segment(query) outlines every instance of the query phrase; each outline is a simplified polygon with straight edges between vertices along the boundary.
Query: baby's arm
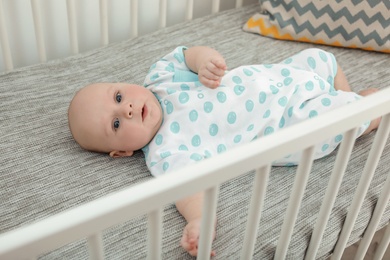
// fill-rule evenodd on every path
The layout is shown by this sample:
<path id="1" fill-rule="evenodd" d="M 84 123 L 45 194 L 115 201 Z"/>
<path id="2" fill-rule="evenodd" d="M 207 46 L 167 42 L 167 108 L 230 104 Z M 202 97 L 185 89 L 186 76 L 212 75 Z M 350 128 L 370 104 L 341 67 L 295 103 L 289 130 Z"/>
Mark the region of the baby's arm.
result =
<path id="1" fill-rule="evenodd" d="M 211 88 L 215 88 L 220 85 L 220 81 L 225 72 L 227 68 L 225 61 L 221 54 L 217 51 L 209 47 L 205 46 L 196 46 L 188 49 L 184 51 L 185 60 L 187 65 L 193 72 L 197 73 L 200 82 L 207 87 Z"/>
<path id="2" fill-rule="evenodd" d="M 186 220 L 187 224 L 183 231 L 183 234 L 181 240 L 181 245 L 189 254 L 193 256 L 197 256 L 198 250 L 198 245 L 200 232 L 200 228 L 202 216 L 203 192 L 201 192 L 188 197 L 183 199 L 176 202 L 176 206 L 178 210 L 183 216 Z M 211 254 L 213 257 L 216 253 L 212 250 Z M 214 239 L 215 237 L 215 229 L 214 231 Z"/>

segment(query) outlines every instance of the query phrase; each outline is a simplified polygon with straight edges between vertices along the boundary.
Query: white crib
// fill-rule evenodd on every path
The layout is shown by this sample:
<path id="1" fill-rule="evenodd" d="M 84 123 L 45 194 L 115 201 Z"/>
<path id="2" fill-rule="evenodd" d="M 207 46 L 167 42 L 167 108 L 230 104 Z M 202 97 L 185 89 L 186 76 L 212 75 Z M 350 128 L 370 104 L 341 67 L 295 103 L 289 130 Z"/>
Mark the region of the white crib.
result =
<path id="1" fill-rule="evenodd" d="M 344 209 L 347 213 L 332 254 L 332 259 L 341 259 L 344 249 L 351 243 L 349 239 L 365 199 L 370 194 L 370 186 L 384 150 L 387 159 L 389 153 L 390 111 L 390 88 L 386 87 L 377 93 L 339 109 L 242 146 L 174 173 L 105 194 L 85 203 L 67 208 L 37 221 L 32 219 L 26 223 L 15 224 L 12 230 L 3 227 L 0 236 L 0 259 L 36 259 L 46 253 L 78 240 L 87 239 L 90 259 L 105 259 L 103 231 L 147 213 L 147 245 L 144 249 L 148 259 L 162 259 L 164 223 L 170 222 L 164 219 L 164 208 L 176 200 L 203 190 L 205 194 L 204 213 L 201 233 L 198 259 L 209 259 L 212 246 L 212 227 L 218 206 L 221 185 L 241 176 L 254 174 L 254 180 L 250 191 L 251 196 L 245 227 L 236 226 L 244 233 L 241 247 L 235 250 L 240 252 L 240 259 L 255 259 L 256 241 L 263 239 L 262 230 L 257 228 L 262 219 L 271 170 L 271 162 L 287 154 L 302 151 L 303 159 L 297 168 L 274 252 L 273 259 L 286 259 L 296 223 L 300 216 L 301 205 L 312 169 L 314 147 L 320 137 L 324 139 L 345 132 L 345 137 L 339 148 L 329 172 L 330 176 L 325 193 L 316 199 L 321 204 L 310 233 L 305 259 L 316 259 L 334 205 L 354 148 L 357 128 L 363 122 L 382 116 L 382 122 L 376 133 L 366 161 L 359 171 L 361 176 L 353 193 L 353 198 Z M 28 74 L 38 73 L 51 75 L 50 66 L 65 66 L 73 61 L 71 56 L 76 55 L 80 60 L 91 55 L 103 60 L 105 56 L 98 53 L 100 49 L 106 50 L 114 46 L 120 46 L 128 38 L 132 38 L 135 44 L 142 45 L 147 37 L 156 37 L 160 34 L 172 34 L 182 24 L 189 25 L 192 21 L 211 22 L 216 15 L 231 17 L 235 9 L 239 10 L 246 8 L 245 14 L 250 12 L 256 1 L 176 1 L 159 0 L 141 1 L 133 0 L 109 1 L 105 0 L 77 1 L 72 0 L 62 1 L 36 0 L 27 1 L 1 0 L 0 5 L 0 33 L 1 37 L 3 82 L 12 85 L 12 79 Z M 390 178 L 386 178 L 379 196 L 373 195 L 376 202 L 358 249 L 355 259 L 363 259 L 375 232 L 386 224 L 389 216 Z M 376 252 L 375 259 L 382 259 L 390 240 L 390 228 L 388 228 Z M 381 164 L 381 173 L 388 175 L 390 166 Z M 12 173 L 12 168 L 4 166 L 2 174 Z M 6 138 L 3 142 L 8 142 L 6 128 L 2 128 L 1 133 Z M 93 17 L 82 18 L 86 12 L 95 13 Z M 387 56 L 383 61 L 383 66 L 390 66 Z M 74 89 L 67 91 L 69 98 Z M 23 32 L 16 31 L 21 25 Z M 148 43 L 149 48 L 153 48 L 152 43 Z M 388 76 L 383 83 L 388 84 Z M 277 56 L 278 49 L 273 52 Z"/>

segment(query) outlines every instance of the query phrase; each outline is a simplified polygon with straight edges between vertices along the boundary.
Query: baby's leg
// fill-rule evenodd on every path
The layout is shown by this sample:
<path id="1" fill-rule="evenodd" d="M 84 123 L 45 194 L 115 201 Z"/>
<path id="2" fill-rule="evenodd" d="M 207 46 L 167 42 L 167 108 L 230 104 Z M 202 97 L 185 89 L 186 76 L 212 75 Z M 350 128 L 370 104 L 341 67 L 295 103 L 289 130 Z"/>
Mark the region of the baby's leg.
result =
<path id="1" fill-rule="evenodd" d="M 362 135 L 368 134 L 372 131 L 378 128 L 379 124 L 380 124 L 381 118 L 377 118 L 372 120 L 369 126 L 366 130 Z M 368 88 L 370 89 L 363 90 L 359 92 L 359 95 L 364 96 L 366 96 L 374 93 L 378 91 L 378 89 L 374 88 Z"/>
<path id="2" fill-rule="evenodd" d="M 337 63 L 337 72 L 334 81 L 334 86 L 336 90 L 340 90 L 348 92 L 352 92 L 352 91 L 350 87 L 347 79 L 343 71 L 339 65 Z"/>

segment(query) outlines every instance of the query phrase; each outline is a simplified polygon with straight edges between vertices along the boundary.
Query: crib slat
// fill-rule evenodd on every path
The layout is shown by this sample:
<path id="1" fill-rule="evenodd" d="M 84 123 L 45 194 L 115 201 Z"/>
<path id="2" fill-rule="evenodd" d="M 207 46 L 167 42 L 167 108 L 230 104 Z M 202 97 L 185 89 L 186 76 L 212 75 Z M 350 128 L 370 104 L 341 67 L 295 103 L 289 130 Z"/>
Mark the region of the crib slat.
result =
<path id="1" fill-rule="evenodd" d="M 107 0 L 100 0 L 100 18 L 101 36 L 101 45 L 104 46 L 108 44 L 109 43 L 108 28 L 108 15 Z"/>
<path id="2" fill-rule="evenodd" d="M 204 197 L 202 215 L 203 213 L 202 219 L 200 236 L 198 250 L 198 254 L 197 259 L 210 259 L 211 249 L 213 239 L 213 235 L 215 228 L 216 211 L 219 191 L 219 186 L 215 186 L 208 189 L 204 192 Z"/>
<path id="3" fill-rule="evenodd" d="M 42 63 L 47 61 L 46 55 L 46 51 L 44 39 L 43 32 L 41 17 L 41 13 L 39 5 L 39 0 L 31 0 L 32 11 L 34 23 L 35 33 L 37 44 L 38 49 L 39 59 Z"/>
<path id="4" fill-rule="evenodd" d="M 358 129 L 355 128 L 345 133 L 344 139 L 340 146 L 339 152 L 338 152 L 334 167 L 326 190 L 324 199 L 319 212 L 319 216 L 316 223 L 313 231 L 308 249 L 306 254 L 305 259 L 315 259 L 316 254 L 320 245 L 321 240 L 332 209 L 342 181 L 355 141 L 356 134 Z"/>
<path id="5" fill-rule="evenodd" d="M 104 255 L 103 244 L 102 238 L 100 233 L 97 233 L 93 235 L 89 237 L 88 236 L 87 242 L 88 240 L 88 245 L 90 257 L 90 259 L 102 260 L 104 259 Z"/>
<path id="6" fill-rule="evenodd" d="M 167 7 L 167 0 L 160 0 L 160 5 L 159 12 L 160 10 L 159 17 L 159 28 L 164 28 L 166 27 Z"/>
<path id="7" fill-rule="evenodd" d="M 373 260 L 379 260 L 383 259 L 383 257 L 389 244 L 390 240 L 390 224 L 387 225 L 389 226 L 387 226 L 384 234 L 376 250 L 376 252 L 374 256 Z"/>
<path id="8" fill-rule="evenodd" d="M 189 21 L 193 19 L 193 11 L 194 1 L 192 0 L 187 0 L 186 15 L 186 21 Z"/>
<path id="9" fill-rule="evenodd" d="M 248 259 L 248 260 L 252 259 L 257 233 L 258 227 L 261 216 L 261 213 L 263 208 L 266 191 L 271 166 L 267 165 L 263 167 L 256 170 L 255 176 L 255 180 L 253 185 L 253 189 L 251 197 L 250 208 L 249 207 L 248 217 L 243 245 L 241 252 L 241 260 Z"/>
<path id="10" fill-rule="evenodd" d="M 275 254 L 274 259 L 285 259 L 290 241 L 292 236 L 293 230 L 299 210 L 309 176 L 311 169 L 313 161 L 314 156 L 315 146 L 310 147 L 305 149 L 302 153 L 302 158 L 298 166 L 297 173 L 294 182 L 289 201 L 287 210 L 285 216 L 279 240 L 277 245 Z"/>
<path id="11" fill-rule="evenodd" d="M 367 192 L 376 168 L 378 164 L 381 155 L 385 146 L 390 129 L 390 113 L 389 115 L 384 116 L 378 129 L 367 160 L 365 165 L 353 199 L 337 244 L 336 244 L 332 259 L 340 259 L 347 243 L 360 209 L 362 205 L 364 198 Z"/>
<path id="12" fill-rule="evenodd" d="M 214 14 L 218 12 L 219 12 L 220 4 L 220 0 L 213 0 L 212 3 L 212 14 Z"/>
<path id="13" fill-rule="evenodd" d="M 148 214 L 148 255 L 148 259 L 152 260 L 157 259 L 155 260 L 161 259 L 162 231 L 162 212 L 163 212 L 162 208 L 160 208 L 153 211 Z"/>
<path id="14" fill-rule="evenodd" d="M 71 50 L 73 54 L 75 54 L 79 53 L 78 40 L 77 29 L 77 25 L 75 7 L 75 0 L 67 0 L 67 11 L 68 19 L 69 35 Z"/>
<path id="15" fill-rule="evenodd" d="M 5 67 L 7 71 L 11 71 L 13 68 L 13 64 L 10 47 L 9 44 L 8 34 L 6 29 L 4 12 L 3 8 L 3 4 L 1 0 L 0 2 L 0 41 L 1 39 L 2 52 L 4 60 Z"/>
<path id="16" fill-rule="evenodd" d="M 376 205 L 373 215 L 367 228 L 361 241 L 360 242 L 358 249 L 356 253 L 355 260 L 359 259 L 363 259 L 371 242 L 383 214 L 385 210 L 390 197 L 390 177 L 389 175 L 382 189 L 381 194 Z"/>
<path id="17" fill-rule="evenodd" d="M 242 6 L 243 4 L 243 0 L 236 0 L 236 3 L 235 8 L 243 7 Z"/>
<path id="18" fill-rule="evenodd" d="M 138 35 L 138 0 L 131 0 L 131 7 L 130 5 L 131 11 L 130 9 L 131 15 L 131 26 L 130 24 L 131 30 L 131 37 L 137 37 Z"/>

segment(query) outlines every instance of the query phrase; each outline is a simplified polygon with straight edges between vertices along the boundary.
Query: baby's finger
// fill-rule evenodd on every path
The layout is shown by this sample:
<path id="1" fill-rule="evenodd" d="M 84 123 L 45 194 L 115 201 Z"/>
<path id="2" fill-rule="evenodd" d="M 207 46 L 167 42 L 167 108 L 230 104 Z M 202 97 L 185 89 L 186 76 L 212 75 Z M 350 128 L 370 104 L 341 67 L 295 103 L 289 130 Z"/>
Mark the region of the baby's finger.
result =
<path id="1" fill-rule="evenodd" d="M 220 70 L 221 70 L 225 71 L 227 68 L 226 62 L 222 59 L 212 59 L 211 61 L 214 65 L 214 66 Z"/>
<path id="2" fill-rule="evenodd" d="M 209 88 L 213 88 L 212 89 L 216 88 L 220 85 L 220 81 L 218 80 L 211 80 L 204 78 L 199 81 L 205 86 Z"/>
<path id="3" fill-rule="evenodd" d="M 209 63 L 208 63 L 207 67 L 206 65 L 208 71 L 212 74 L 216 76 L 221 77 L 223 76 L 226 69 L 226 66 L 224 67 L 217 66 L 213 61 Z"/>

